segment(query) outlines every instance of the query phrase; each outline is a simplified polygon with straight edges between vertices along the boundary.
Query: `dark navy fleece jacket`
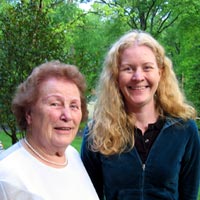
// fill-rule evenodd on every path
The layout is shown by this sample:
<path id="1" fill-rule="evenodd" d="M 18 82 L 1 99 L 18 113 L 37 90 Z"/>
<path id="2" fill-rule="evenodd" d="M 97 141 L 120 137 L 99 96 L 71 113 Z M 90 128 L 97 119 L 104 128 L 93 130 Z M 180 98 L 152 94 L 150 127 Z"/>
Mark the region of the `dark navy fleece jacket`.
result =
<path id="1" fill-rule="evenodd" d="M 87 139 L 88 127 L 85 128 L 81 152 L 81 157 L 95 187 L 100 199 L 113 200 L 196 200 L 199 187 L 200 171 L 200 140 L 197 126 L 193 120 L 184 121 L 176 118 L 168 117 L 162 129 L 151 148 L 145 164 L 142 163 L 135 146 L 131 151 L 109 156 L 105 156 L 98 152 L 93 152 L 88 149 L 88 141 Z"/>

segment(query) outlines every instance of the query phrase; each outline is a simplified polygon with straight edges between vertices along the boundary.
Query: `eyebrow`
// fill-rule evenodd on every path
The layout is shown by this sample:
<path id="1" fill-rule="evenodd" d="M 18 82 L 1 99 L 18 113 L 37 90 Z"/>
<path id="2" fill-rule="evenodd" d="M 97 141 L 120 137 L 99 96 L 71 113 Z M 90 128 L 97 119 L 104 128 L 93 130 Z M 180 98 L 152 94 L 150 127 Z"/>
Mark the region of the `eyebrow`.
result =
<path id="1" fill-rule="evenodd" d="M 62 95 L 58 94 L 51 94 L 46 96 L 41 100 L 46 101 L 48 98 L 53 97 L 64 99 L 64 97 Z M 73 96 L 69 96 L 72 97 L 73 102 L 75 100 L 81 102 L 81 99 Z"/>
<path id="2" fill-rule="evenodd" d="M 155 65 L 153 64 L 158 64 L 155 62 L 147 62 L 143 63 L 143 65 L 150 64 Z"/>

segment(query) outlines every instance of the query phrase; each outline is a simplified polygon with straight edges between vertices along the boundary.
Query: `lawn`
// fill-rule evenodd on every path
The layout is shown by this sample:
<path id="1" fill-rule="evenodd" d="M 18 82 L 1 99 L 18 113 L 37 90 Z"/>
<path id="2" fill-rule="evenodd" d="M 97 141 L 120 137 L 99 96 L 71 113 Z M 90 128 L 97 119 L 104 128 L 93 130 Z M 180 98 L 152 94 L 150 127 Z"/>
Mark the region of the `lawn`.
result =
<path id="1" fill-rule="evenodd" d="M 10 137 L 5 134 L 6 133 L 0 132 L 0 140 L 2 143 L 4 147 L 4 149 L 6 149 L 11 146 L 11 141 Z M 81 145 L 82 139 L 82 137 L 80 136 L 76 136 L 75 140 L 72 142 L 72 146 L 73 146 L 80 152 Z"/>

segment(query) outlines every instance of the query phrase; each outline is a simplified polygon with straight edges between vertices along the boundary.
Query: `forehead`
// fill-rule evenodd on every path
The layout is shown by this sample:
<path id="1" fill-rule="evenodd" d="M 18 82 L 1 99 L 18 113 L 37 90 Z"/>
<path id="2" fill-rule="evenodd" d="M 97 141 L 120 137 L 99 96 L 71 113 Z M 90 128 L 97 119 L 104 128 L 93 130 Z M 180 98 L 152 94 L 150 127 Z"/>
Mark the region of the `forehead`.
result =
<path id="1" fill-rule="evenodd" d="M 149 47 L 145 45 L 139 45 L 136 44 L 129 46 L 121 51 L 121 54 L 131 54 L 135 53 L 133 54 L 147 55 L 151 55 L 155 56 L 153 50 Z"/>
<path id="2" fill-rule="evenodd" d="M 41 83 L 39 87 L 40 95 L 45 96 L 45 95 L 56 94 L 58 93 L 59 94 L 70 96 L 76 96 L 80 97 L 80 93 L 78 88 L 76 84 L 71 81 L 67 80 L 63 78 L 49 78 Z"/>
<path id="3" fill-rule="evenodd" d="M 156 58 L 154 53 L 151 48 L 147 47 L 149 46 L 141 45 L 133 45 L 128 47 L 121 52 L 120 59 L 120 64 L 124 63 L 125 62 L 139 62 L 139 61 L 143 62 L 152 61 L 156 62 Z"/>

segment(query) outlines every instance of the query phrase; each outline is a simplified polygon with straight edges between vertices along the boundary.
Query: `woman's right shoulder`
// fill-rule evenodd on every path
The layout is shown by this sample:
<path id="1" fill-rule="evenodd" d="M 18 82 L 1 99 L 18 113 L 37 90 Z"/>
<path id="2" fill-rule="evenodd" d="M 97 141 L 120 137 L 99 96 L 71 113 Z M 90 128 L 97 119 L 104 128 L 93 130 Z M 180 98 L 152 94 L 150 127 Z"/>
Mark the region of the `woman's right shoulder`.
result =
<path id="1" fill-rule="evenodd" d="M 20 142 L 18 142 L 14 144 L 8 148 L 3 150 L 2 152 L 1 150 L 0 157 L 0 162 L 10 158 L 11 156 L 12 158 L 15 153 L 16 155 L 16 151 L 17 153 L 20 148 L 21 150 L 21 146 L 22 147 Z"/>

